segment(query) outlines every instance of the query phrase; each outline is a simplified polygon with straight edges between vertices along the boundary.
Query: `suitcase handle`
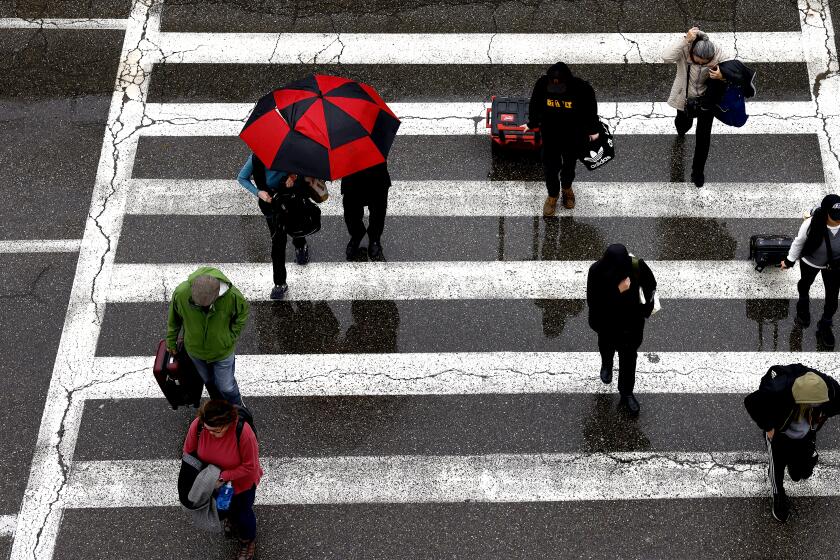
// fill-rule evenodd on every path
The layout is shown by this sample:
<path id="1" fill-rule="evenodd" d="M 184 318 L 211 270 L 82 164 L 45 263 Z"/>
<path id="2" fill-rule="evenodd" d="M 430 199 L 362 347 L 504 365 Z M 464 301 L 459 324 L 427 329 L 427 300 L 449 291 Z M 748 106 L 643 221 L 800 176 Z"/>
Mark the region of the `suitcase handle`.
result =
<path id="1" fill-rule="evenodd" d="M 487 128 L 491 128 L 491 114 L 492 108 L 487 108 L 486 110 L 485 127 Z"/>

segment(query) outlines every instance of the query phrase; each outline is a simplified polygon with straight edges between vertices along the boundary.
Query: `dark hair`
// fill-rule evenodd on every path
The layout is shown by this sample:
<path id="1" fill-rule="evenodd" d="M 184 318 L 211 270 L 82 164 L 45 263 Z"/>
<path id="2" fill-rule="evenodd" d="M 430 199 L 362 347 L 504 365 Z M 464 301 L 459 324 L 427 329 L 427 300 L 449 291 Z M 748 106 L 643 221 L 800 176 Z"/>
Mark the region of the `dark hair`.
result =
<path id="1" fill-rule="evenodd" d="M 238 413 L 235 407 L 227 401 L 221 400 L 208 400 L 200 406 L 197 416 L 200 422 L 214 428 L 226 426 L 236 422 L 238 419 Z"/>
<path id="2" fill-rule="evenodd" d="M 819 206 L 812 212 L 811 221 L 808 229 L 802 254 L 806 256 L 813 254 L 825 240 L 825 233 L 828 223 L 829 212 L 837 199 L 836 195 L 826 195 Z"/>

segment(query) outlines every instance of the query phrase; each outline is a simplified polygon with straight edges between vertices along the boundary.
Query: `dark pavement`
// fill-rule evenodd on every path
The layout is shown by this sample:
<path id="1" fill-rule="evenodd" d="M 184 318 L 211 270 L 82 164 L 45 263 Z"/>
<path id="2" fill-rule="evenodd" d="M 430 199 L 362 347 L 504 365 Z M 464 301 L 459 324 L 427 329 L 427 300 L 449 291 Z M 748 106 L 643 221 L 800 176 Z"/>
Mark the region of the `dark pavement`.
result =
<path id="1" fill-rule="evenodd" d="M 835 557 L 840 547 L 838 497 L 795 498 L 795 517 L 786 527 L 771 520 L 767 497 L 529 503 L 258 505 L 260 558 L 564 558 L 619 559 Z M 616 414 L 617 394 L 526 394 L 246 397 L 258 421 L 262 455 L 284 457 L 660 452 L 762 452 L 762 443 L 737 394 L 644 393 L 642 416 L 633 423 Z M 82 238 L 89 208 L 124 34 L 116 30 L 0 29 L 0 183 L 0 241 Z M 800 32 L 795 0 L 729 0 L 704 4 L 653 0 L 528 2 L 494 0 L 297 2 L 164 0 L 163 32 L 429 33 L 677 33 L 696 23 L 714 32 Z M 238 348 L 240 354 L 328 354 L 339 364 L 346 353 L 595 351 L 583 300 L 500 300 L 409 301 L 256 302 Z M 595 260 L 610 242 L 620 241 L 650 260 L 746 260 L 749 235 L 761 232 L 794 233 L 798 219 L 717 218 L 543 218 L 535 217 L 389 216 L 384 241 L 389 261 Z M 78 253 L 0 253 L 0 324 L 9 350 L 0 366 L 9 405 L 0 416 L 6 432 L 0 442 L 1 516 L 19 512 L 78 258 Z M 152 71 L 150 103 L 249 103 L 275 86 L 311 71 L 343 74 L 375 85 L 389 103 L 484 102 L 492 95 L 527 95 L 543 65 L 160 64 Z M 668 300 L 666 309 L 648 323 L 640 360 L 656 359 L 656 352 L 817 351 L 813 330 L 793 327 L 793 300 Z M 220 538 L 195 531 L 179 508 L 65 509 L 54 559 L 230 558 L 234 550 Z M 131 216 L 126 216 L 115 252 L 116 263 L 268 262 L 269 241 L 262 216 Z M 163 399 L 97 399 L 85 403 L 74 461 L 177 459 L 193 410 L 171 411 Z M 389 163 L 394 180 L 542 181 L 542 171 L 537 158 L 493 156 L 485 136 L 399 136 Z M 824 179 L 818 136 L 813 134 L 714 135 L 706 180 L 724 183 L 821 183 Z M 232 181 L 248 152 L 236 137 L 141 137 L 132 177 Z M 619 158 L 596 173 L 578 167 L 578 180 L 598 182 L 684 182 L 695 143 L 690 135 L 681 148 L 670 135 L 618 136 Z M 150 356 L 165 327 L 165 303 L 107 304 L 96 353 L 100 357 Z M 674 69 L 653 59 L 643 64 L 573 65 L 573 70 L 592 82 L 600 101 L 634 102 L 665 101 Z M 0 18 L 126 18 L 131 1 L 0 0 Z M 812 97 L 805 63 L 755 63 L 760 102 L 808 102 Z M 312 243 L 315 261 L 341 261 L 346 234 L 341 216 L 327 216 Z M 840 449 L 840 423 L 835 418 L 819 435 L 821 450 Z M 0 535 L 0 558 L 10 557 L 11 535 Z M 840 0 L 829 0 L 837 37 Z"/>

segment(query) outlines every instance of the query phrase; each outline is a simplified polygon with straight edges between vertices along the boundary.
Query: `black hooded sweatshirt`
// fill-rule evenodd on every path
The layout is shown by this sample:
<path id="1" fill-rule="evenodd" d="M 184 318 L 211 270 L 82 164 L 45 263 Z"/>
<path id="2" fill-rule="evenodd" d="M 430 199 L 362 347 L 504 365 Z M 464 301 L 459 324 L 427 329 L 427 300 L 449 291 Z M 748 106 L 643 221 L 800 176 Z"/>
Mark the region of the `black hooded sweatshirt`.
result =
<path id="1" fill-rule="evenodd" d="M 586 144 L 588 135 L 597 133 L 601 130 L 597 112 L 597 103 L 594 91 L 589 83 L 572 75 L 567 66 L 561 62 L 552 66 L 545 75 L 539 78 L 534 87 L 529 106 L 528 127 L 540 129 L 544 144 L 552 146 L 571 147 L 577 148 Z"/>
<path id="2" fill-rule="evenodd" d="M 653 308 L 653 295 L 657 285 L 653 273 L 645 262 L 639 258 L 638 277 L 633 269 L 632 258 L 623 244 L 614 244 L 609 246 L 603 257 L 590 266 L 587 282 L 587 304 L 589 308 L 589 324 L 596 332 L 606 334 L 641 336 L 643 332 L 645 319 L 650 316 Z M 618 288 L 619 283 L 628 276 L 631 280 L 630 288 L 621 294 Z M 646 303 L 640 304 L 639 291 L 640 285 L 644 294 Z"/>

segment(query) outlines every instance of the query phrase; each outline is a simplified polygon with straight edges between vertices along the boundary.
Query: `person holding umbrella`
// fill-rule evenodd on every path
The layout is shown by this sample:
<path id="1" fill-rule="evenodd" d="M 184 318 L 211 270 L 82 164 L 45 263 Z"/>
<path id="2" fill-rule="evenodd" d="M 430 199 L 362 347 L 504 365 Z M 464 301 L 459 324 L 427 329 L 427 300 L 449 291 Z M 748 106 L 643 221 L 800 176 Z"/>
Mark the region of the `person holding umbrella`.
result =
<path id="1" fill-rule="evenodd" d="M 387 207 L 388 195 L 391 181 L 386 162 L 349 175 L 342 179 L 342 187 L 344 218 L 350 237 L 346 251 L 346 260 L 353 260 L 358 254 L 362 238 L 367 234 L 369 242 L 368 255 L 373 261 L 385 261 L 381 241 Z M 369 226 L 365 227 L 363 220 L 365 206 L 369 207 Z"/>
<path id="2" fill-rule="evenodd" d="M 319 180 L 335 180 L 384 163 L 400 125 L 400 121 L 371 86 L 342 77 L 313 74 L 274 90 L 259 100 L 239 135 L 255 154 L 254 160 L 264 161 L 266 170 L 281 171 L 309 178 L 310 183 Z"/>
<path id="3" fill-rule="evenodd" d="M 282 299 L 287 291 L 285 259 L 287 236 L 284 226 L 284 214 L 277 211 L 273 204 L 275 198 L 284 195 L 287 188 L 299 196 L 308 196 L 307 183 L 315 180 L 307 178 L 302 181 L 296 176 L 284 172 L 268 169 L 256 155 L 252 154 L 246 161 L 237 178 L 238 182 L 247 190 L 258 197 L 258 206 L 266 219 L 271 239 L 271 253 L 274 285 L 270 297 L 273 301 Z M 309 263 L 310 253 L 306 238 L 302 236 L 292 238 L 296 256 L 296 261 L 300 266 Z"/>

